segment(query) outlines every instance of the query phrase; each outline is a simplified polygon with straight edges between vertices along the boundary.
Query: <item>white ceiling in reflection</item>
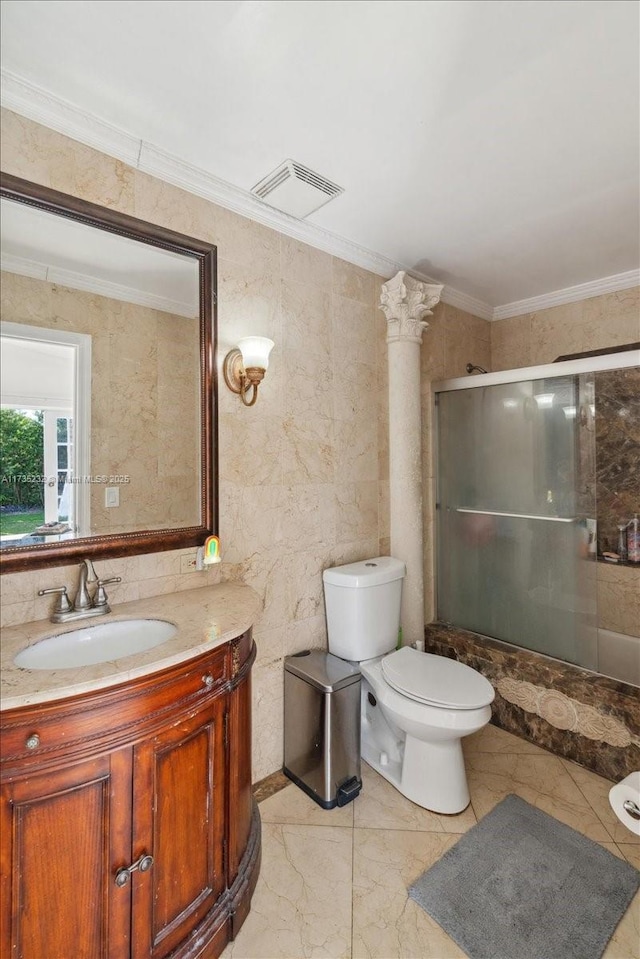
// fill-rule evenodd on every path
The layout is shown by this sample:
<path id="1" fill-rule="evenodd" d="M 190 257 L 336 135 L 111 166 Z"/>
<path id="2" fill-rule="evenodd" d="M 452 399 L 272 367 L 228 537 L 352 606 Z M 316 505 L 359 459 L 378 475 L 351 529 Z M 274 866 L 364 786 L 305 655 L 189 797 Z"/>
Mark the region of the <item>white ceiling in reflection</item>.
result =
<path id="1" fill-rule="evenodd" d="M 199 317 L 198 261 L 194 258 L 177 254 L 4 198 L 1 207 L 2 230 L 1 249 L 1 266 L 3 271 L 30 276 L 69 287 L 187 317 Z"/>

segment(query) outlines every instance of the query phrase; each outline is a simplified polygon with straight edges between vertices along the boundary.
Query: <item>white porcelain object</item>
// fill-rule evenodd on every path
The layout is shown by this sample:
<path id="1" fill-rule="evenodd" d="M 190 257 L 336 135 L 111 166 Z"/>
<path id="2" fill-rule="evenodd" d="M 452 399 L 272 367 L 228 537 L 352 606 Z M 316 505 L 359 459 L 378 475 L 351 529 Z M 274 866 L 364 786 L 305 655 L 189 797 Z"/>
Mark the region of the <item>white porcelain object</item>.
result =
<path id="1" fill-rule="evenodd" d="M 400 609 L 404 563 L 391 557 L 380 557 L 327 570 L 323 574 L 330 652 L 360 666 L 362 675 L 361 712 L 361 752 L 363 758 L 402 793 L 420 806 L 439 813 L 454 814 L 463 810 L 470 801 L 461 743 L 462 738 L 483 728 L 490 720 L 494 689 L 480 673 L 459 662 L 406 647 L 396 650 L 400 620 Z"/>
<path id="2" fill-rule="evenodd" d="M 177 626 L 164 620 L 144 619 L 134 619 L 96 624 L 50 636 L 24 649 L 15 656 L 14 663 L 21 668 L 37 670 L 50 670 L 80 667 L 112 661 L 157 647 L 177 634 Z"/>

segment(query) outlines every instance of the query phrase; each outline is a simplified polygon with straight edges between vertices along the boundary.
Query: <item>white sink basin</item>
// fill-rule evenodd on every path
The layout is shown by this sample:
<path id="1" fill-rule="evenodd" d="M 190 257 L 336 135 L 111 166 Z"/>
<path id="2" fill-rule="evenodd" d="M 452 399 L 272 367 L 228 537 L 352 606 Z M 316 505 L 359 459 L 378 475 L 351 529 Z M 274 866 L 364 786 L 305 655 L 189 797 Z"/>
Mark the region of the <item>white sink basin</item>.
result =
<path id="1" fill-rule="evenodd" d="M 157 647 L 177 634 L 177 627 L 167 621 L 151 619 L 133 619 L 86 626 L 46 638 L 26 648 L 16 655 L 13 662 L 19 667 L 35 670 L 49 670 L 80 667 L 112 661 Z"/>

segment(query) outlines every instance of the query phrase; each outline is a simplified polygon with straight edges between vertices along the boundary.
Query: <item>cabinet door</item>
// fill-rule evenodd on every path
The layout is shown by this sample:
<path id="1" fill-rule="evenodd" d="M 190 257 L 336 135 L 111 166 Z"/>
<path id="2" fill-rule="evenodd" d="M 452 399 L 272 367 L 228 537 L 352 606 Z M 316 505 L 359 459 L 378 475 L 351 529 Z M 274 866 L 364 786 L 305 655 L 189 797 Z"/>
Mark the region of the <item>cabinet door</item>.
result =
<path id="1" fill-rule="evenodd" d="M 172 728 L 136 748 L 134 752 L 134 805 L 133 856 L 153 855 L 153 865 L 149 871 L 132 875 L 133 955 L 138 959 L 161 959 L 186 940 L 213 907 L 226 886 L 224 873 L 225 771 L 225 720 L 226 696 L 221 696 L 176 722 Z"/>
<path id="2" fill-rule="evenodd" d="M 0 955 L 22 959 L 123 959 L 130 954 L 129 938 L 131 901 L 129 889 L 120 889 L 113 883 L 116 869 L 129 863 L 131 848 L 131 749 L 125 749 L 48 773 L 26 775 L 3 785 L 0 804 L 0 829 L 2 833 L 2 913 L 3 919 Z M 7 839 L 13 839 L 13 853 Z"/>

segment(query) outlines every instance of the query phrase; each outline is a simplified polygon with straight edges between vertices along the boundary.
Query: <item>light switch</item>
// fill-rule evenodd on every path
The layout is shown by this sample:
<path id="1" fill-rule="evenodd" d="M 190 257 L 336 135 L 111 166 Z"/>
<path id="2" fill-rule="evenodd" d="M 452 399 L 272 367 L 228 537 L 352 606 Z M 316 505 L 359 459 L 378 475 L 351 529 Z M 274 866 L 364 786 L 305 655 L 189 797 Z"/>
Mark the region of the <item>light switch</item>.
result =
<path id="1" fill-rule="evenodd" d="M 105 508 L 115 507 L 119 506 L 119 487 L 106 487 L 105 490 Z"/>

